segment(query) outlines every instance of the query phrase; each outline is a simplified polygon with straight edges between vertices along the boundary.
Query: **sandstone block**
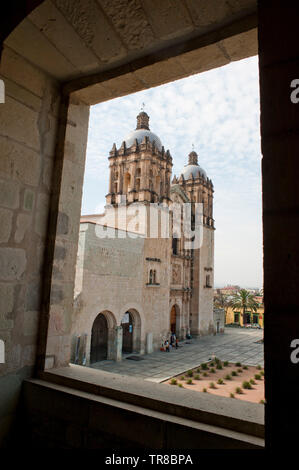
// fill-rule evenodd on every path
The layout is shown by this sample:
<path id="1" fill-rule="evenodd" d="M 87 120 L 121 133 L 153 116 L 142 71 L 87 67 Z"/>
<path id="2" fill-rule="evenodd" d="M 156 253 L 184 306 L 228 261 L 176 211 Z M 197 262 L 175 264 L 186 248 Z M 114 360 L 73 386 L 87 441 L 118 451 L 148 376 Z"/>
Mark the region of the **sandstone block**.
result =
<path id="1" fill-rule="evenodd" d="M 243 58 L 253 56 L 258 54 L 258 48 L 257 29 L 253 29 L 244 33 L 234 36 L 225 39 L 220 42 L 223 47 L 224 47 L 226 51 L 229 56 L 233 61 L 243 59 Z M 245 56 L 244 51 L 247 51 Z"/>
<path id="2" fill-rule="evenodd" d="M 0 314 L 9 313 L 13 310 L 14 302 L 14 286 L 11 284 L 1 283 L 0 286 Z"/>
<path id="3" fill-rule="evenodd" d="M 24 194 L 23 209 L 28 211 L 32 211 L 34 206 L 35 197 L 35 193 L 32 191 L 28 189 L 25 189 Z"/>
<path id="4" fill-rule="evenodd" d="M 187 75 L 186 71 L 183 68 L 179 62 L 175 59 L 170 59 L 136 70 L 134 73 L 134 75 L 149 87 L 155 86 L 175 80 L 179 78 L 182 78 Z"/>
<path id="5" fill-rule="evenodd" d="M 65 57 L 68 57 L 71 62 L 75 66 L 82 72 L 90 72 L 98 67 L 99 63 L 96 56 L 91 49 L 87 47 L 61 12 L 52 2 L 44 2 L 30 14 L 30 20 L 35 24 L 37 28 L 42 29 L 47 38 L 57 47 L 57 49 L 62 51 Z M 78 2 L 74 3 L 72 11 L 68 8 L 67 11 L 67 2 L 57 1 L 56 4 L 61 10 L 68 14 L 68 17 L 74 25 L 76 15 L 75 10 L 78 10 Z"/>
<path id="6" fill-rule="evenodd" d="M 38 195 L 37 202 L 37 206 L 35 220 L 35 231 L 38 235 L 43 236 L 45 236 L 47 228 L 49 205 L 49 196 L 43 193 L 42 193 Z"/>
<path id="7" fill-rule="evenodd" d="M 0 106 L 0 124 L 1 134 L 19 142 L 38 151 L 40 150 L 40 144 L 38 128 L 38 114 L 34 111 L 21 103 L 8 96 L 6 96 L 6 102 Z"/>
<path id="8" fill-rule="evenodd" d="M 127 47 L 132 50 L 137 49 L 141 49 L 156 42 L 156 39 L 154 35 L 145 13 L 139 1 L 135 0 L 116 0 L 112 2 L 109 0 L 97 0 L 109 18 L 117 32 L 120 36 Z"/>
<path id="9" fill-rule="evenodd" d="M 37 334 L 38 328 L 39 316 L 39 312 L 35 311 L 26 311 L 28 312 L 24 312 L 24 322 L 23 327 L 24 335 L 27 336 L 34 336 Z"/>
<path id="10" fill-rule="evenodd" d="M 222 51 L 217 44 L 213 44 L 181 55 L 177 59 L 184 69 L 185 70 L 190 73 L 197 73 L 208 70 L 213 68 L 220 67 L 228 63 L 229 63 L 229 59 L 224 55 Z"/>
<path id="11" fill-rule="evenodd" d="M 67 19 L 72 25 L 87 47 L 91 48 L 97 57 L 104 62 L 108 62 L 114 59 L 119 58 L 125 55 L 125 50 L 122 44 L 110 23 L 106 18 L 101 9 L 97 7 L 96 2 L 89 0 L 79 0 L 74 3 L 70 0 L 55 0 L 56 5 Z"/>
<path id="12" fill-rule="evenodd" d="M 27 262 L 25 250 L 18 248 L 0 248 L 0 279 L 9 281 L 12 280 L 17 280 L 21 279 L 25 271 Z"/>
<path id="13" fill-rule="evenodd" d="M 0 243 L 4 243 L 8 241 L 11 233 L 12 223 L 13 212 L 9 210 L 0 208 L 0 218 L 1 222 L 0 229 Z"/>
<path id="14" fill-rule="evenodd" d="M 167 39 L 192 31 L 194 28 L 190 17 L 186 8 L 181 0 L 163 0 L 162 2 L 159 0 L 142 0 L 142 3 L 151 22 L 153 30 L 157 37 Z"/>
<path id="15" fill-rule="evenodd" d="M 0 180 L 0 206 L 7 207 L 5 208 L 15 209 L 19 207 L 19 186 L 16 182 L 7 180 Z"/>
<path id="16" fill-rule="evenodd" d="M 46 37 L 42 35 L 35 25 L 30 22 L 29 19 L 24 19 L 18 26 L 9 36 L 6 41 L 6 44 L 13 49 L 18 51 L 20 55 L 26 56 L 30 56 L 32 63 L 38 65 L 43 70 L 58 79 L 74 78 L 77 69 L 57 50 L 55 46 L 48 41 Z M 38 45 L 38 47 L 31 48 L 32 43 Z"/>
<path id="17" fill-rule="evenodd" d="M 5 137 L 0 137 L 1 152 L 0 167 L 0 172 L 8 176 L 12 179 L 32 186 L 37 186 L 39 180 L 40 170 L 40 157 L 39 153 L 21 145 L 20 144 Z"/>
<path id="18" fill-rule="evenodd" d="M 17 216 L 16 227 L 15 236 L 14 238 L 16 243 L 18 243 L 22 242 L 25 236 L 25 235 L 31 224 L 32 218 L 32 216 L 27 214 L 20 214 Z"/>
<path id="19" fill-rule="evenodd" d="M 2 55 L 1 60 L 1 65 L 0 69 L 2 74 L 6 77 L 10 78 L 16 83 L 29 90 L 39 97 L 42 97 L 47 80 L 44 73 L 39 69 L 38 69 L 24 59 L 18 54 L 11 49 L 5 45 Z"/>

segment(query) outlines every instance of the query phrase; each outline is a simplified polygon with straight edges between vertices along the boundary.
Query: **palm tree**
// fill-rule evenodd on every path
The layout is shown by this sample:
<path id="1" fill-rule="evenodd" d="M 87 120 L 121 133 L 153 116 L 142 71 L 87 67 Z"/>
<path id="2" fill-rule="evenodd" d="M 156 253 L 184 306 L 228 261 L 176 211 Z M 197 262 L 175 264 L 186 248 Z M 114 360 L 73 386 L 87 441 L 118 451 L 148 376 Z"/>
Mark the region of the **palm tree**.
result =
<path id="1" fill-rule="evenodd" d="M 242 289 L 231 297 L 231 305 L 233 309 L 234 310 L 238 309 L 242 311 L 243 311 L 243 325 L 245 325 L 245 319 L 246 311 L 250 310 L 252 313 L 252 311 L 256 312 L 259 305 L 254 299 L 254 295 L 245 289 Z"/>
<path id="2" fill-rule="evenodd" d="M 228 309 L 231 305 L 230 299 L 228 295 L 226 295 L 221 292 L 219 292 L 214 298 L 214 305 L 218 308 L 220 308 L 224 310 L 225 314 L 225 325 L 226 323 L 227 317 L 227 313 Z"/>

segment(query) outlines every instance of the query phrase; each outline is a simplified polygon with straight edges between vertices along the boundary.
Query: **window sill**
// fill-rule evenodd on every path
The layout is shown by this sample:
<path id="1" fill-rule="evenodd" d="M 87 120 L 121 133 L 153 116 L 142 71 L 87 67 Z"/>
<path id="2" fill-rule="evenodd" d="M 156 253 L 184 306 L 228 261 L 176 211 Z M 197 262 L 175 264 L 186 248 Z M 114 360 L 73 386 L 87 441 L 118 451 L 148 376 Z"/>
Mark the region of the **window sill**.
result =
<path id="1" fill-rule="evenodd" d="M 190 426 L 212 427 L 216 433 L 260 448 L 264 448 L 264 405 L 256 404 L 208 394 L 172 388 L 170 394 L 168 385 L 153 383 L 136 378 L 102 371 L 72 364 L 67 367 L 40 372 L 39 378 L 49 383 L 70 388 L 123 403 L 140 407 L 169 416 L 169 419 L 183 419 L 189 422 Z"/>
<path id="2" fill-rule="evenodd" d="M 154 283 L 156 284 L 152 283 L 147 283 L 146 286 L 149 287 L 160 287 L 160 283 Z"/>

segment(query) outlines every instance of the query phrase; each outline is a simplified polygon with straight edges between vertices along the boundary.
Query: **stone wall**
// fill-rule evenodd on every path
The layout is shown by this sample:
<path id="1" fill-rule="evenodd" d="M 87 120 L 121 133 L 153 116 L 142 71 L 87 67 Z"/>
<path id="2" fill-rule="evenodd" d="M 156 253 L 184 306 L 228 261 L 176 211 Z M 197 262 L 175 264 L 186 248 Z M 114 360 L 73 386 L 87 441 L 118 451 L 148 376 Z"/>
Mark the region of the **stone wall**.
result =
<path id="1" fill-rule="evenodd" d="M 73 317 L 72 336 L 87 334 L 86 353 L 87 363 L 89 363 L 92 324 L 100 312 L 109 312 L 107 316 L 112 320 L 111 328 L 119 327 L 126 311 L 133 311 L 140 326 L 137 341 L 139 353 L 146 353 L 147 334 L 151 334 L 153 338 L 153 348 L 156 349 L 161 345 L 161 341 L 169 332 L 170 243 L 169 239 L 152 239 L 141 237 L 131 238 L 129 233 L 122 230 L 115 230 L 115 235 L 119 238 L 101 238 L 97 235 L 102 227 L 93 223 L 81 223 L 75 289 L 75 309 Z M 156 284 L 149 284 L 149 273 L 151 269 L 156 269 Z"/>
<path id="2" fill-rule="evenodd" d="M 22 380 L 25 376 L 30 376 L 36 361 L 37 347 L 37 337 L 40 317 L 43 263 L 47 236 L 50 199 L 59 107 L 59 91 L 57 82 L 47 76 L 10 49 L 5 47 L 2 55 L 0 75 L 5 82 L 6 90 L 5 103 L 0 105 L 0 145 L 1 149 L 0 168 L 0 211 L 1 217 L 0 240 L 0 336 L 5 342 L 5 363 L 0 365 L 0 442 L 13 422 L 16 404 Z"/>

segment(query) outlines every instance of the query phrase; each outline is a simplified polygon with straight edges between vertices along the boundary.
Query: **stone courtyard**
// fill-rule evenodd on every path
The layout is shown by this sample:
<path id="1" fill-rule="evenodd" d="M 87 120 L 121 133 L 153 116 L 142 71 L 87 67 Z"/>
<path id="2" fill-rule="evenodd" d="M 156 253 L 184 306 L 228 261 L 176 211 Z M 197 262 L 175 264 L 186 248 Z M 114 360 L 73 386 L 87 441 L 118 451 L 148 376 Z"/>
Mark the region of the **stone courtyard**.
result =
<path id="1" fill-rule="evenodd" d="M 177 350 L 173 349 L 168 353 L 166 352 L 157 351 L 147 355 L 139 356 L 142 360 L 128 360 L 128 356 L 137 356 L 134 354 L 128 355 L 120 362 L 106 360 L 95 363 L 91 367 L 115 373 L 138 377 L 141 379 L 159 383 L 173 376 L 184 372 L 189 369 L 193 368 L 204 362 L 208 361 L 213 354 L 217 357 L 224 361 L 235 362 L 240 362 L 245 365 L 259 365 L 264 366 L 264 358 L 263 343 L 258 343 L 263 337 L 263 330 L 256 329 L 230 328 L 225 328 L 225 333 L 213 336 L 206 336 L 188 341 L 180 342 L 180 346 Z"/>

